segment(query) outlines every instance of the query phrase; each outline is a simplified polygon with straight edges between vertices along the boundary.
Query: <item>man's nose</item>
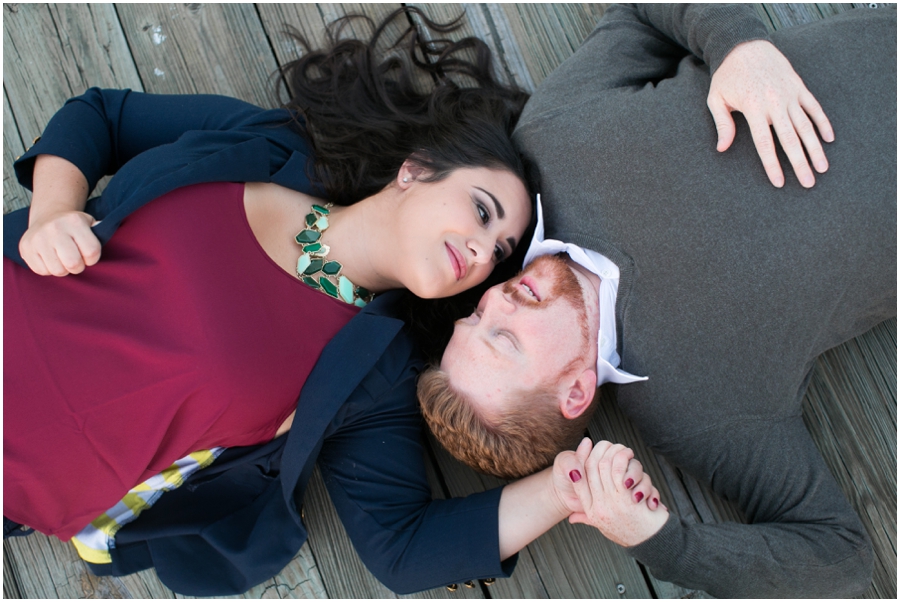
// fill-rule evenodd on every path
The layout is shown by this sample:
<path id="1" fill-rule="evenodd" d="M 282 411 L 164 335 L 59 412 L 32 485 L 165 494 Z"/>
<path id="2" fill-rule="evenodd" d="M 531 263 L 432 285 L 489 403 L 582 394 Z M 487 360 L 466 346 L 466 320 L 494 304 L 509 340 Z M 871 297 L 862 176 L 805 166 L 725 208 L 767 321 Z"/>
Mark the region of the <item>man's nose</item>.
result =
<path id="1" fill-rule="evenodd" d="M 502 290 L 502 285 L 498 285 L 488 290 L 486 294 L 487 298 L 487 302 L 484 309 L 484 314 L 511 315 L 517 310 L 517 304 L 512 300 L 511 296 L 506 293 Z"/>

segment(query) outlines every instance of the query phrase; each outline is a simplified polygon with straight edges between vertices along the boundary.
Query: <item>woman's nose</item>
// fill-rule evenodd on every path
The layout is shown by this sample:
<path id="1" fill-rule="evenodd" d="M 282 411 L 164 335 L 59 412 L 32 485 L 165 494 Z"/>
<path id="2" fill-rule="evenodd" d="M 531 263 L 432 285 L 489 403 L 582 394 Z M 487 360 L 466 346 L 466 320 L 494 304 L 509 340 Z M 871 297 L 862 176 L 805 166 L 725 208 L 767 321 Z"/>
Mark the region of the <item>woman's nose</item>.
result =
<path id="1" fill-rule="evenodd" d="M 485 264 L 492 261 L 493 251 L 493 241 L 485 239 L 472 237 L 468 240 L 467 247 L 472 255 L 473 262 L 479 264 Z"/>

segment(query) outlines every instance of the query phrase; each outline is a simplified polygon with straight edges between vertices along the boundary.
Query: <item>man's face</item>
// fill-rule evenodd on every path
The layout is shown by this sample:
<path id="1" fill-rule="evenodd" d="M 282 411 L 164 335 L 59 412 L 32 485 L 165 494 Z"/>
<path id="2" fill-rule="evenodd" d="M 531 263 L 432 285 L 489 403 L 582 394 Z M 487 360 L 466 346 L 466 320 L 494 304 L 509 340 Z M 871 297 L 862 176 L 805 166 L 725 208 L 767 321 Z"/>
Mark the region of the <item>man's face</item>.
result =
<path id="1" fill-rule="evenodd" d="M 455 388 L 472 400 L 481 416 L 489 420 L 498 417 L 512 391 L 534 389 L 556 381 L 575 365 L 592 368 L 596 364 L 599 317 L 597 285 L 583 269 L 561 257 L 543 256 L 530 263 L 523 272 L 503 284 L 489 289 L 482 298 L 474 314 L 458 321 L 441 363 L 441 369 L 448 373 Z"/>

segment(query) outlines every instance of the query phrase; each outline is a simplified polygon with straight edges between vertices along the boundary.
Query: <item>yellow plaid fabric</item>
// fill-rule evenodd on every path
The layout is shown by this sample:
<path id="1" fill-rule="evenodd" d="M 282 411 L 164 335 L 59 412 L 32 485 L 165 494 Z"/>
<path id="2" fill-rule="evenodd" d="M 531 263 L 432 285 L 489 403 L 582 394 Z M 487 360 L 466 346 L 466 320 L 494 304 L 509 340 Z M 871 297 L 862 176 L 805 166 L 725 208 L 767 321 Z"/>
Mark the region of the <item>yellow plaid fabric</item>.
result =
<path id="1" fill-rule="evenodd" d="M 86 561 L 96 564 L 107 564 L 111 562 L 110 549 L 115 548 L 115 535 L 121 527 L 137 518 L 142 511 L 152 506 L 165 491 L 171 491 L 182 485 L 185 479 L 196 471 L 209 465 L 226 449 L 220 447 L 196 452 L 176 461 L 173 465 L 130 490 L 120 502 L 96 519 L 71 539 L 80 557 Z"/>

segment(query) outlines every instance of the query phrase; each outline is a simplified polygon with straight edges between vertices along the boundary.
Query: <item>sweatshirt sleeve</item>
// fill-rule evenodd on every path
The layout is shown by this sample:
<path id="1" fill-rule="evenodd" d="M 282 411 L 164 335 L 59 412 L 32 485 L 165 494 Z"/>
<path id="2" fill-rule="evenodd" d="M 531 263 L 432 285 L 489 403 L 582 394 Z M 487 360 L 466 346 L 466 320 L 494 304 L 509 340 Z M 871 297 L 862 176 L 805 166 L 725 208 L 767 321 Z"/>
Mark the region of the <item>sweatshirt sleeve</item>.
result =
<path id="1" fill-rule="evenodd" d="M 750 524 L 726 523 L 705 524 L 684 522 L 672 514 L 662 530 L 645 542 L 628 549 L 628 553 L 647 566 L 656 577 L 707 592 L 718 597 L 852 597 L 860 594 L 869 585 L 873 566 L 871 544 L 865 530 L 836 483 L 799 416 L 780 419 L 739 419 L 654 447 L 700 480 L 711 483 L 715 491 L 739 504 Z"/>
<path id="2" fill-rule="evenodd" d="M 730 51 L 739 43 L 759 39 L 768 39 L 768 31 L 752 7 L 742 4 L 666 4 L 648 3 L 631 5 L 627 7 L 634 19 L 651 26 L 708 65 L 711 73 L 715 71 Z"/>
<path id="3" fill-rule="evenodd" d="M 674 76 L 680 62 L 687 56 L 694 55 L 710 66 L 711 71 L 718 67 L 731 49 L 742 42 L 767 38 L 767 30 L 752 8 L 742 5 L 648 5 L 612 5 L 606 11 L 597 26 L 575 53 L 542 82 L 532 101 L 527 104 L 520 121 L 523 125 L 538 117 L 552 115 L 587 100 L 595 99 L 602 92 L 616 90 L 629 92 Z"/>

